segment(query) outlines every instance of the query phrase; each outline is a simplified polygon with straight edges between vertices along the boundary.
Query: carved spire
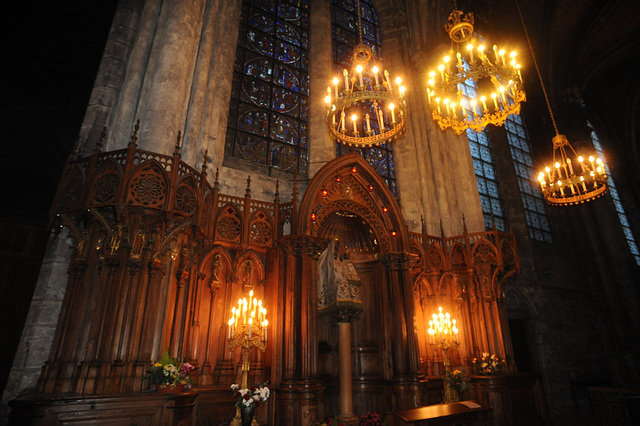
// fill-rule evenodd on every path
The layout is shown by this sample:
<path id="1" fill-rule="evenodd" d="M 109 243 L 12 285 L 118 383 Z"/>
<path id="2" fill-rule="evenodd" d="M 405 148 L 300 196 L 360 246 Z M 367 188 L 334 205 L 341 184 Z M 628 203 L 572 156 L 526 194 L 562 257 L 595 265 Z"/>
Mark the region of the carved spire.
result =
<path id="1" fill-rule="evenodd" d="M 207 162 L 209 158 L 208 155 L 208 151 L 206 148 L 204 154 L 203 158 L 203 162 L 201 172 L 204 175 L 206 175 L 207 166 Z"/>
<path id="2" fill-rule="evenodd" d="M 131 137 L 129 144 L 129 147 L 135 148 L 137 145 L 138 134 L 140 125 L 140 120 L 138 119 L 135 124 L 134 126 L 134 130 Z"/>
<path id="3" fill-rule="evenodd" d="M 176 157 L 180 157 L 181 151 L 181 142 L 182 136 L 181 131 L 178 131 L 178 133 L 175 147 L 173 155 Z"/>
<path id="4" fill-rule="evenodd" d="M 447 238 L 445 237 L 445 233 L 444 231 L 442 219 L 440 219 L 440 224 L 441 238 Z"/>
<path id="5" fill-rule="evenodd" d="M 245 197 L 250 197 L 251 195 L 250 185 L 251 183 L 251 176 L 249 175 L 247 179 L 247 186 L 246 190 Z"/>
<path id="6" fill-rule="evenodd" d="M 466 221 L 464 213 L 462 215 L 463 232 L 465 234 L 467 234 L 467 228 Z"/>
<path id="7" fill-rule="evenodd" d="M 297 173 L 294 173 L 293 180 L 293 199 L 296 200 L 297 200 L 298 196 L 297 175 Z"/>
<path id="8" fill-rule="evenodd" d="M 274 203 L 278 203 L 279 201 L 279 180 L 276 180 L 276 187 L 275 192 Z"/>
<path id="9" fill-rule="evenodd" d="M 219 168 L 216 168 L 215 178 L 214 181 L 214 185 L 213 189 L 216 190 L 218 190 L 219 186 Z"/>

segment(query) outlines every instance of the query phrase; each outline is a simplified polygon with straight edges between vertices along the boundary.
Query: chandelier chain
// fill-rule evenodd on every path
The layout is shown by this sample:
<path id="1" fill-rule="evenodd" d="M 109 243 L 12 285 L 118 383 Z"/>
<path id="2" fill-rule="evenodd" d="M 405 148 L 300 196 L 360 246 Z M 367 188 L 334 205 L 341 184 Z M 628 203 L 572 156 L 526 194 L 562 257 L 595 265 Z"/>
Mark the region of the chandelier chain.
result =
<path id="1" fill-rule="evenodd" d="M 514 0 L 519 16 L 527 42 L 536 72 L 541 85 L 542 90 L 545 100 L 556 135 L 559 135 L 559 132 L 552 109 L 546 89 L 532 45 L 524 20 L 518 1 Z"/>
<path id="2" fill-rule="evenodd" d="M 363 44 L 362 22 L 361 15 L 361 9 L 360 0 L 357 0 L 358 16 L 358 21 L 359 39 L 359 43 L 362 44 Z"/>

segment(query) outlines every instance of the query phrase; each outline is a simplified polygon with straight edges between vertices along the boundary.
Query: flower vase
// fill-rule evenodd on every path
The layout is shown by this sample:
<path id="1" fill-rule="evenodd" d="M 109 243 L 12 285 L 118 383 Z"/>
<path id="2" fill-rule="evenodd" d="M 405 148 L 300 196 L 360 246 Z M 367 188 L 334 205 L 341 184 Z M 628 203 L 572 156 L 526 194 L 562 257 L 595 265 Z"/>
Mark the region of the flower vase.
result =
<path id="1" fill-rule="evenodd" d="M 251 426 L 255 413 L 255 404 L 246 405 L 242 404 L 240 408 L 241 416 L 241 425 L 244 426 Z"/>
<path id="2" fill-rule="evenodd" d="M 180 393 L 184 391 L 185 385 L 186 384 L 167 385 L 163 385 L 157 384 L 155 385 L 157 393 Z"/>

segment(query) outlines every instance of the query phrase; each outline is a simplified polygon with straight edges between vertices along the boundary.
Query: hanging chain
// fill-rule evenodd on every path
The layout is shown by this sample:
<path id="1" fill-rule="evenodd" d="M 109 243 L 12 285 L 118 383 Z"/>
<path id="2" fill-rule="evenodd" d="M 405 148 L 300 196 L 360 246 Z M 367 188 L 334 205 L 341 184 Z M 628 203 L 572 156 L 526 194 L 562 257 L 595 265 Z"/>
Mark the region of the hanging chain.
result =
<path id="1" fill-rule="evenodd" d="M 521 21 L 524 32 L 533 61 L 536 72 L 541 85 L 546 104 L 549 111 L 550 116 L 556 135 L 559 135 L 559 131 L 553 113 L 549 99 L 542 77 L 534 52 L 530 38 L 524 22 L 523 16 L 522 14 L 517 0 L 514 0 L 518 11 L 519 17 Z"/>
<path id="2" fill-rule="evenodd" d="M 357 0 L 358 16 L 358 24 L 359 36 L 359 40 L 360 44 L 363 44 L 362 24 L 361 13 L 361 9 L 360 0 Z"/>

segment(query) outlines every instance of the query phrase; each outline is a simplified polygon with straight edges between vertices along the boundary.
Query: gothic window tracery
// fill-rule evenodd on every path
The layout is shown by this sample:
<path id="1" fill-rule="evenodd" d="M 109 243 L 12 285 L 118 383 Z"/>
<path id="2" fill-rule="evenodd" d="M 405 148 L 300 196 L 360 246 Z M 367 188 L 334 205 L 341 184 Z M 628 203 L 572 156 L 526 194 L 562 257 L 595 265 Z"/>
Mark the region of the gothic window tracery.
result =
<path id="1" fill-rule="evenodd" d="M 225 155 L 280 170 L 298 174 L 307 174 L 308 154 L 307 150 L 309 78 L 308 48 L 309 38 L 308 29 L 309 9 L 308 0 L 303 0 L 293 3 L 283 0 L 244 0 L 243 4 L 232 89 L 225 149 Z"/>

